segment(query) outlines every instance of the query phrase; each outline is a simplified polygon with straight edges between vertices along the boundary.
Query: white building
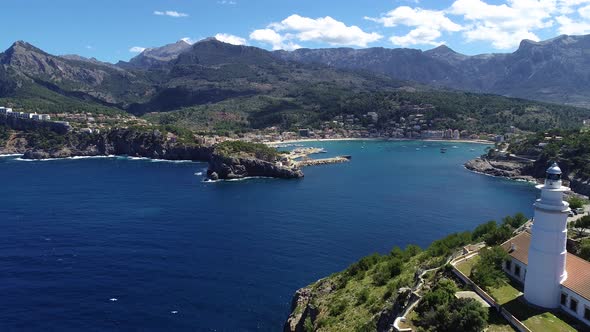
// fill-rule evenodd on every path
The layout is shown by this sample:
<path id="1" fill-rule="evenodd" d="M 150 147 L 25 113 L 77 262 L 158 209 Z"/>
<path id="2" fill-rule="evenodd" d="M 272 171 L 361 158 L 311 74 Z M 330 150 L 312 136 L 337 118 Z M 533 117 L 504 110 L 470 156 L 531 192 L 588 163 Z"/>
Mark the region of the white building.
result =
<path id="1" fill-rule="evenodd" d="M 530 304 L 540 307 L 551 309 L 556 309 L 560 308 L 569 314 L 590 325 L 590 263 L 572 254 L 568 253 L 566 249 L 567 235 L 567 217 L 569 210 L 569 204 L 563 200 L 563 193 L 570 188 L 562 187 L 561 171 L 556 163 L 547 170 L 547 176 L 544 185 L 537 186 L 541 191 L 541 197 L 535 203 L 534 222 L 530 231 L 524 231 L 501 245 L 508 253 L 511 259 L 505 263 L 503 268 L 511 277 L 524 284 L 524 297 Z"/>

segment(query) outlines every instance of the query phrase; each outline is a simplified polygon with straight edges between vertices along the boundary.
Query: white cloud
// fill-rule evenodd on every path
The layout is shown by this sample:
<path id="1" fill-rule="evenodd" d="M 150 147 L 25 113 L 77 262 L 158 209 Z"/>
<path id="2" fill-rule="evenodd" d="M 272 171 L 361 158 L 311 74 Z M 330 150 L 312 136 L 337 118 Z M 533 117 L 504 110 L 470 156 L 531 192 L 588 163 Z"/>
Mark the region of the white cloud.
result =
<path id="1" fill-rule="evenodd" d="M 575 12 L 575 7 L 581 5 L 590 3 L 590 0 L 558 0 L 558 12 L 561 14 L 570 14 Z"/>
<path id="2" fill-rule="evenodd" d="M 279 49 L 288 50 L 294 50 L 302 47 L 301 46 L 291 41 L 286 40 L 292 36 L 289 36 L 286 38 L 282 36 L 274 30 L 270 29 L 259 29 L 252 32 L 249 37 L 252 40 L 272 45 L 272 50 L 281 50 Z"/>
<path id="3" fill-rule="evenodd" d="M 581 34 L 586 34 L 590 33 L 590 21 L 579 21 L 577 22 L 566 16 L 563 15 L 556 18 L 556 19 L 560 26 L 558 30 L 560 34 L 566 34 L 570 35 Z"/>
<path id="4" fill-rule="evenodd" d="M 221 0 L 216 2 L 219 4 L 224 5 L 236 5 L 237 3 L 236 1 L 230 0 Z"/>
<path id="5" fill-rule="evenodd" d="M 393 36 L 389 39 L 393 44 L 403 46 L 401 47 L 406 47 L 414 45 L 429 45 L 436 46 L 446 43 L 443 41 L 436 41 L 441 36 L 441 32 L 435 29 L 431 29 L 427 27 L 419 27 L 412 30 L 405 35 L 401 36 Z"/>
<path id="6" fill-rule="evenodd" d="M 468 23 L 464 35 L 467 41 L 482 41 L 491 42 L 496 49 L 508 49 L 517 46 L 522 39 L 540 40 L 533 31 L 550 27 L 554 24 L 552 14 L 559 10 L 555 0 L 508 0 L 506 4 L 492 5 L 480 0 L 456 0 L 447 12 L 454 15 L 460 15 Z"/>
<path id="7" fill-rule="evenodd" d="M 357 26 L 348 26 L 341 22 L 336 20 L 329 16 L 314 19 L 294 14 L 279 22 L 270 24 L 268 28 L 278 32 L 285 32 L 283 38 L 294 39 L 300 41 L 307 41 L 325 43 L 335 46 L 354 46 L 365 47 L 370 43 L 375 42 L 383 37 L 379 34 L 374 32 L 370 33 L 365 32 Z"/>
<path id="8" fill-rule="evenodd" d="M 365 19 L 379 23 L 386 27 L 396 27 L 401 25 L 415 28 L 403 36 L 391 36 L 390 41 L 394 44 L 403 46 L 420 45 L 439 45 L 444 42 L 436 41 L 442 34 L 442 32 L 456 32 L 462 30 L 462 26 L 454 22 L 446 16 L 445 11 L 438 11 L 419 8 L 413 8 L 406 6 L 400 6 L 386 13 L 379 18 L 365 17 Z"/>
<path id="9" fill-rule="evenodd" d="M 380 23 L 387 27 L 394 27 L 400 25 L 410 26 L 414 27 L 427 26 L 438 30 L 453 31 L 459 31 L 462 29 L 461 25 L 457 24 L 448 18 L 443 11 L 437 11 L 418 8 L 413 8 L 406 6 L 400 6 L 395 9 L 390 11 L 378 18 L 365 17 L 365 19 Z"/>
<path id="10" fill-rule="evenodd" d="M 585 19 L 589 19 L 590 21 L 590 5 L 583 7 L 578 9 L 579 16 Z"/>
<path id="11" fill-rule="evenodd" d="M 237 45 L 247 45 L 247 43 L 246 39 L 234 35 L 223 33 L 218 33 L 213 37 L 219 41 L 230 44 Z"/>
<path id="12" fill-rule="evenodd" d="M 154 11 L 153 14 L 155 15 L 162 16 L 166 16 L 178 18 L 183 17 L 188 17 L 189 15 L 185 13 L 174 11 L 166 10 L 168 11 Z"/>
<path id="13" fill-rule="evenodd" d="M 143 52 L 146 48 L 144 47 L 134 46 L 129 49 L 129 52 L 135 53 L 139 53 Z"/>

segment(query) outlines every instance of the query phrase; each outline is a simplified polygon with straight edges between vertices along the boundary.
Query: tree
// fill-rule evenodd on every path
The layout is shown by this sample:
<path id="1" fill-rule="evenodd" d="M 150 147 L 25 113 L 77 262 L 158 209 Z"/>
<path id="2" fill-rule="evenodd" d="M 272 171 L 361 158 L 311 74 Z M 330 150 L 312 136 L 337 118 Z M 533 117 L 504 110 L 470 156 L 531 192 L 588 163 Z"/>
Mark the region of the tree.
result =
<path id="1" fill-rule="evenodd" d="M 524 214 L 519 212 L 513 216 L 507 216 L 503 219 L 503 223 L 510 226 L 515 229 L 516 229 L 525 224 L 528 220 L 528 219 Z"/>
<path id="2" fill-rule="evenodd" d="M 585 201 L 581 198 L 576 196 L 572 196 L 567 200 L 571 209 L 575 209 L 582 208 L 584 205 Z"/>
<path id="3" fill-rule="evenodd" d="M 507 258 L 507 254 L 501 247 L 497 246 L 495 247 L 482 249 L 479 254 L 480 260 L 473 266 L 471 273 L 471 279 L 482 288 L 488 288 L 498 286 L 507 281 L 506 276 L 502 270 L 502 265 Z"/>
<path id="4" fill-rule="evenodd" d="M 578 232 L 580 237 L 583 236 L 586 230 L 590 229 L 590 216 L 588 215 L 586 215 L 579 219 L 574 223 L 574 227 L 578 229 Z"/>
<path id="5" fill-rule="evenodd" d="M 587 240 L 583 240 L 580 248 L 579 255 L 582 258 L 588 261 L 590 261 L 590 239 L 585 239 Z"/>
<path id="6" fill-rule="evenodd" d="M 492 220 L 488 222 L 480 225 L 476 227 L 472 234 L 472 237 L 474 241 L 478 241 L 486 238 L 484 237 L 491 233 L 496 231 L 497 227 L 497 225 L 496 221 Z"/>
<path id="7" fill-rule="evenodd" d="M 447 303 L 436 307 L 420 315 L 420 320 L 416 323 L 423 329 L 429 331 L 459 331 L 472 332 L 483 331 L 487 325 L 489 311 L 474 299 L 458 299 L 454 297 Z"/>
<path id="8" fill-rule="evenodd" d="M 434 287 L 431 291 L 425 294 L 416 308 L 416 312 L 422 315 L 426 314 L 429 311 L 431 311 L 440 306 L 445 306 L 451 301 L 455 298 L 454 295 L 458 290 L 457 286 L 453 281 L 446 279 L 441 279 Z"/>

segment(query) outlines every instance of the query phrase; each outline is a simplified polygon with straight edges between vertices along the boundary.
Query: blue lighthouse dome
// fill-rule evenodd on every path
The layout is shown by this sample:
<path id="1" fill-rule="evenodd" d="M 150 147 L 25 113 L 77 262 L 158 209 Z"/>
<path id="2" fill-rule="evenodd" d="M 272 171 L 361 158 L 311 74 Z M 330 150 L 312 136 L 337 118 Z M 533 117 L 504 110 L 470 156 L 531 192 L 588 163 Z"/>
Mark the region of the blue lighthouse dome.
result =
<path id="1" fill-rule="evenodd" d="M 550 174 L 558 174 L 558 175 L 562 174 L 562 172 L 557 163 L 554 162 L 552 166 L 547 169 L 547 173 Z"/>
<path id="2" fill-rule="evenodd" d="M 553 163 L 553 165 L 547 169 L 546 174 L 547 172 L 547 179 L 555 181 L 560 180 L 562 172 L 557 163 Z"/>

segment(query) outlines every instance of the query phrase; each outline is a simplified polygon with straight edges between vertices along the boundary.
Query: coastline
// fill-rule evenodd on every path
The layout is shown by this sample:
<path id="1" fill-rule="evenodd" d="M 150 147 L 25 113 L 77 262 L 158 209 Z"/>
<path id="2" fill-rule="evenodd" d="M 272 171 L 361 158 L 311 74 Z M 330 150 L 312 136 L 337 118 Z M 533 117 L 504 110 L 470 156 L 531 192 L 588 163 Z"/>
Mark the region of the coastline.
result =
<path id="1" fill-rule="evenodd" d="M 304 139 L 298 139 L 279 141 L 264 142 L 263 144 L 274 146 L 284 144 L 303 143 L 310 142 L 314 142 L 347 141 L 415 141 L 436 142 L 459 143 L 484 144 L 493 146 L 494 142 L 486 140 L 479 140 L 460 139 L 456 140 L 450 139 L 434 139 L 430 138 L 422 139 L 394 138 L 330 138 L 326 139 L 318 138 L 306 138 Z"/>

